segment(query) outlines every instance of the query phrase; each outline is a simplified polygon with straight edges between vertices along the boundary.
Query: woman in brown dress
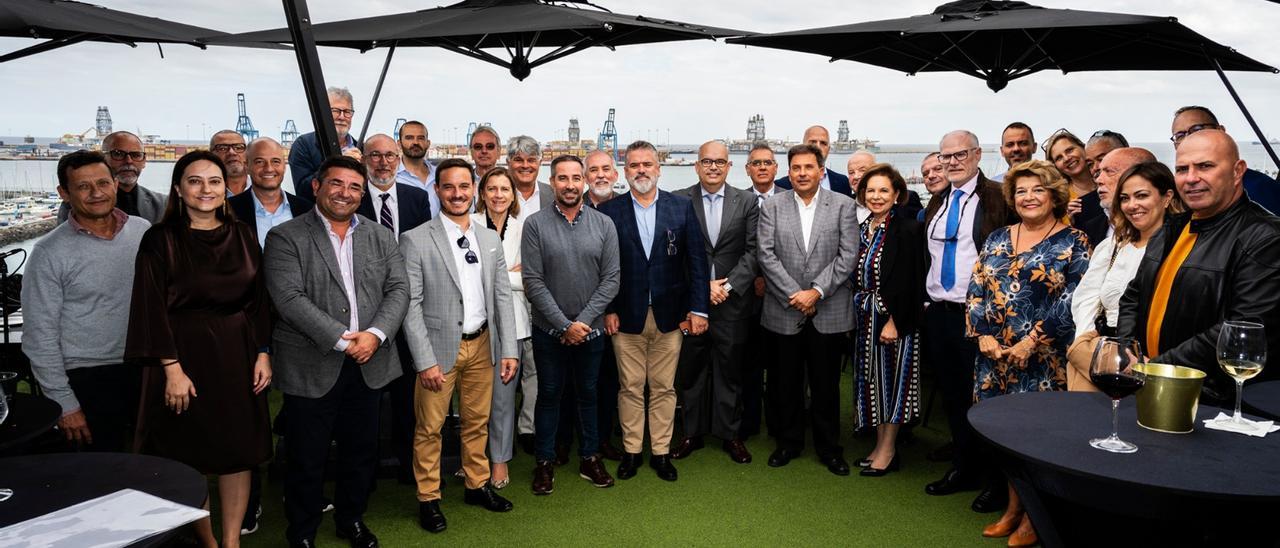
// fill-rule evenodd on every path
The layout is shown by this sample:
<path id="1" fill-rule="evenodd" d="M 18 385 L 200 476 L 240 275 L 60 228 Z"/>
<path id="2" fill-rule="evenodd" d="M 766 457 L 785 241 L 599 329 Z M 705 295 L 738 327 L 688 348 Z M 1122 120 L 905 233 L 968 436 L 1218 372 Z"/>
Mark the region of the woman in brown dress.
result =
<path id="1" fill-rule="evenodd" d="M 143 452 L 180 461 L 207 475 L 218 475 L 223 546 L 237 547 L 249 492 L 251 468 L 268 460 L 271 452 L 267 401 L 262 391 L 270 382 L 270 308 L 260 267 L 261 255 L 257 241 L 248 226 L 235 220 L 225 200 L 225 165 L 211 153 L 199 151 L 186 154 L 176 163 L 166 211 L 162 221 L 146 232 L 138 251 L 125 358 L 145 366 L 137 446 Z M 208 517 L 196 524 L 202 545 L 217 546 Z"/>

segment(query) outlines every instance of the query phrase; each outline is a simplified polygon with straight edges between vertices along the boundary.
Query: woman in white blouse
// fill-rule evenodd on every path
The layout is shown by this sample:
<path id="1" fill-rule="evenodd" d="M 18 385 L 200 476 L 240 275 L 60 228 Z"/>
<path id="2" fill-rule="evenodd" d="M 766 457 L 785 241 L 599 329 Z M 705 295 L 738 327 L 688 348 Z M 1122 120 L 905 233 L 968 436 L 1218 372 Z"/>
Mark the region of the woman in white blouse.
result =
<path id="1" fill-rule="evenodd" d="M 532 376 L 533 367 L 530 347 L 531 325 L 528 301 L 525 296 L 521 275 L 520 245 L 524 226 L 518 217 L 519 208 L 510 174 L 506 168 L 496 167 L 482 176 L 478 189 L 479 200 L 472 220 L 496 231 L 503 242 L 504 257 L 509 270 L 509 282 L 512 288 L 517 337 L 520 341 L 522 370 L 522 385 L 526 387 L 525 399 L 532 401 L 535 395 L 527 390 L 530 384 L 536 386 L 536 381 L 531 383 L 523 378 Z M 500 370 L 495 363 L 495 378 L 489 428 L 488 443 L 491 467 L 491 485 L 500 490 L 509 483 L 508 463 L 513 457 L 516 409 L 515 404 L 516 382 L 504 383 L 500 381 Z"/>
<path id="2" fill-rule="evenodd" d="M 1098 245 L 1093 252 L 1088 270 L 1076 288 L 1072 302 L 1072 314 L 1076 329 L 1076 338 L 1068 353 L 1070 365 L 1067 372 L 1069 390 L 1096 391 L 1089 379 L 1089 364 L 1098 336 L 1115 336 L 1121 297 L 1139 268 L 1148 241 L 1163 225 L 1166 214 L 1183 212 L 1183 205 L 1176 192 L 1173 175 L 1165 165 L 1157 162 L 1145 162 L 1130 168 L 1118 180 L 1110 206 L 1113 234 Z"/>

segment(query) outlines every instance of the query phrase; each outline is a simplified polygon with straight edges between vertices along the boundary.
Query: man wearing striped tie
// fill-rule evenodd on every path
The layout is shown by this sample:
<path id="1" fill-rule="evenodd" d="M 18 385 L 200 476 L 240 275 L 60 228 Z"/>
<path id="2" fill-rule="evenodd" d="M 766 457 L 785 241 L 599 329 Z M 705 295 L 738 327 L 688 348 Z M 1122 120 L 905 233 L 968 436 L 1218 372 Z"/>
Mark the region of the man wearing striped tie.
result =
<path id="1" fill-rule="evenodd" d="M 397 142 L 386 134 L 376 134 L 365 140 L 362 160 L 368 171 L 368 184 L 357 213 L 390 230 L 396 237 L 430 220 L 432 215 L 430 198 L 426 191 L 408 184 L 395 182 L 400 164 L 400 148 Z M 404 374 L 389 384 L 386 389 L 391 394 L 392 412 L 391 430 L 393 450 L 399 463 L 398 478 L 402 483 L 412 483 L 412 445 L 415 423 L 413 400 L 413 385 L 416 373 L 412 363 L 412 356 L 402 335 L 396 335 L 396 342 Z"/>

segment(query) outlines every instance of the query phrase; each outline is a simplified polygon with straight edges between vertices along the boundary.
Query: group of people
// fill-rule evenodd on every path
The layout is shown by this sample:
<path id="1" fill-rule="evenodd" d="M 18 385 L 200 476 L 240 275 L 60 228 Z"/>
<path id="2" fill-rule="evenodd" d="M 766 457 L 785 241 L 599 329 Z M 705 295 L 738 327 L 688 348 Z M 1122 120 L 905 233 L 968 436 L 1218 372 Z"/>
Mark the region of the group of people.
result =
<path id="1" fill-rule="evenodd" d="M 443 532 L 441 451 L 447 414 L 458 415 L 465 503 L 508 512 L 509 464 L 518 445 L 534 455 L 533 494 L 550 495 L 576 433 L 580 477 L 602 489 L 640 474 L 648 436 L 648 467 L 662 480 L 677 481 L 676 462 L 716 439 L 733 463 L 752 462 L 745 440 L 764 430 L 776 441 L 767 465 L 784 467 L 803 453 L 808 430 L 819 462 L 837 476 L 852 473 L 841 441 L 840 390 L 844 359 L 852 363 L 853 429 L 875 439 L 874 449 L 854 460 L 861 476 L 878 477 L 900 469 L 896 438 L 920 416 L 922 370 L 933 373 L 948 416 L 953 443 L 929 456 L 953 462 L 946 476 L 924 488 L 932 496 L 980 489 L 973 510 L 1006 512 L 982 534 L 1010 538 L 1009 546 L 1034 544 L 1034 528 L 968 424 L 965 411 L 975 402 L 1016 392 L 1089 389 L 1088 360 L 1100 336 L 1139 340 L 1150 359 L 1205 369 L 1209 401 L 1230 399 L 1234 385 L 1217 370 L 1212 347 L 1222 320 L 1280 323 L 1280 231 L 1274 182 L 1245 166 L 1233 141 L 1207 108 L 1180 108 L 1172 124 L 1177 157 L 1173 171 L 1114 131 L 1099 131 L 1085 141 L 1062 129 L 1045 140 L 1038 161 L 1031 127 L 1013 122 L 1000 138 L 1007 170 L 990 178 L 979 169 L 983 152 L 975 133 L 948 132 L 920 166 L 928 195 L 922 201 L 896 169 L 863 151 L 850 157 L 846 176 L 828 167 L 829 134 L 816 125 L 782 159 L 762 143 L 745 157 L 750 190 L 726 184 L 733 164 L 725 143 L 710 140 L 698 149 L 697 182 L 672 193 L 658 188 L 663 169 L 655 146 L 640 140 L 618 152 L 630 192 L 616 195 L 616 158 L 608 151 L 550 159 L 550 182 L 537 181 L 544 155 L 536 139 L 518 135 L 503 147 L 495 128 L 482 125 L 470 138 L 471 160 L 427 161 L 428 128 L 417 120 L 359 143 L 348 133 L 354 112 L 350 92 L 332 87 L 328 96 L 343 155 L 327 156 L 311 133 L 287 149 L 267 137 L 248 142 L 229 129 L 176 162 L 167 197 L 136 184 L 147 162 L 137 136 L 120 131 L 105 138 L 102 152 L 77 151 L 60 159 L 57 174 L 65 222 L 36 244 L 23 286 L 24 347 L 43 392 L 64 409 L 58 426 L 70 442 L 89 450 L 139 450 L 178 460 L 219 479 L 221 542 L 230 547 L 258 526 L 261 466 L 272 456 L 268 387 L 284 394 L 273 428 L 284 438 L 286 541 L 312 547 L 324 511 L 332 507 L 339 536 L 362 548 L 379 544 L 363 518 L 374 483 L 382 394 L 389 393 L 393 445 L 403 481 L 415 484 L 422 529 Z M 322 491 L 331 445 L 336 445 L 336 486 L 331 500 Z M 196 524 L 203 545 L 217 545 L 210 519 Z M 1280 329 L 1272 329 L 1268 347 L 1280 347 Z M 281 188 L 287 170 L 297 195 Z"/>

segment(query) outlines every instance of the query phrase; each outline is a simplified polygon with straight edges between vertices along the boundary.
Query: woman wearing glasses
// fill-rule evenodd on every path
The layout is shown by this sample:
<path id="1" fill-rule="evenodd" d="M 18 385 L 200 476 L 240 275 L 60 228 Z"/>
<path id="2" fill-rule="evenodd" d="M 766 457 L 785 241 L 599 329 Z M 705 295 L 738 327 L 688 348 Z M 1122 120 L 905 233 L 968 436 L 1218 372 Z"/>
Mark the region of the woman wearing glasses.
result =
<path id="1" fill-rule="evenodd" d="M 1096 183 L 1093 179 L 1088 167 L 1085 151 L 1086 146 L 1078 137 L 1064 129 L 1059 129 L 1047 139 L 1042 147 L 1046 157 L 1069 182 L 1069 202 L 1064 222 L 1069 222 L 1072 227 L 1083 230 L 1090 220 L 1106 214 L 1101 205 Z M 1098 242 L 1089 242 L 1092 246 Z"/>
<path id="2" fill-rule="evenodd" d="M 869 208 L 871 215 L 860 224 L 861 251 L 851 277 L 857 321 L 854 331 L 855 389 L 856 428 L 875 428 L 876 446 L 868 457 L 859 461 L 862 476 L 882 476 L 899 468 L 895 444 L 900 425 L 913 419 L 919 412 L 919 369 L 918 326 L 925 297 L 924 233 L 920 222 L 898 207 L 907 203 L 908 195 L 905 179 L 889 164 L 876 164 L 865 173 L 857 191 L 857 198 Z"/>
<path id="3" fill-rule="evenodd" d="M 1074 342 L 1069 351 L 1068 390 L 1096 391 L 1089 379 L 1089 366 L 1095 344 L 1099 337 L 1116 335 L 1120 299 L 1139 268 L 1148 241 L 1163 225 L 1166 214 L 1183 212 L 1184 207 L 1176 191 L 1173 176 L 1167 166 L 1157 162 L 1146 162 L 1130 168 L 1118 178 L 1111 208 L 1114 234 L 1096 247 L 1088 269 L 1072 298 L 1072 313 L 1076 330 Z"/>
<path id="4" fill-rule="evenodd" d="M 176 162 L 165 217 L 145 234 L 138 252 L 125 358 L 145 365 L 138 439 L 142 451 L 186 463 L 204 474 L 217 475 L 221 505 L 222 546 L 239 546 L 240 531 L 249 493 L 250 469 L 268 460 L 271 453 L 267 401 L 263 391 L 272 380 L 268 348 L 271 333 L 270 310 L 261 268 L 261 256 L 257 240 L 248 226 L 235 220 L 225 198 L 225 169 L 219 157 L 207 151 L 190 152 Z M 217 546 L 209 517 L 196 523 L 202 545 Z"/>
<path id="5" fill-rule="evenodd" d="M 1017 224 L 995 230 L 984 244 L 970 282 L 967 299 L 969 336 L 978 338 L 979 355 L 976 360 L 974 394 L 976 402 L 1012 393 L 1064 390 L 1066 386 L 1066 350 L 1075 332 L 1070 307 L 1072 293 L 1088 267 L 1089 246 L 1085 234 L 1062 223 L 1069 198 L 1068 185 L 1057 169 L 1046 161 L 1032 160 L 1012 167 L 1003 184 L 1005 199 L 1022 220 Z M 1025 518 L 1017 494 L 1009 487 L 1009 505 L 999 521 L 984 528 L 984 537 L 1010 537 L 1008 546 L 1029 546 L 1037 541 L 1030 520 Z"/>
<path id="6" fill-rule="evenodd" d="M 513 295 L 512 299 L 516 321 L 516 336 L 522 350 L 522 359 L 532 360 L 532 352 L 528 345 L 531 336 L 530 315 L 521 276 L 520 247 L 524 225 L 519 218 L 519 204 L 515 197 L 514 185 L 506 168 L 496 166 L 482 176 L 478 188 L 477 213 L 472 214 L 473 222 L 484 225 L 497 232 L 503 243 L 504 258 L 508 267 L 508 276 Z M 496 366 L 488 441 L 491 469 L 491 482 L 494 488 L 501 489 L 509 484 L 508 463 L 513 457 L 515 421 L 516 413 L 515 400 L 516 382 L 503 383 L 500 378 L 501 368 Z M 534 395 L 527 393 L 525 398 L 532 400 Z"/>

